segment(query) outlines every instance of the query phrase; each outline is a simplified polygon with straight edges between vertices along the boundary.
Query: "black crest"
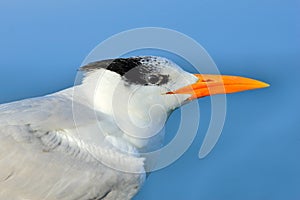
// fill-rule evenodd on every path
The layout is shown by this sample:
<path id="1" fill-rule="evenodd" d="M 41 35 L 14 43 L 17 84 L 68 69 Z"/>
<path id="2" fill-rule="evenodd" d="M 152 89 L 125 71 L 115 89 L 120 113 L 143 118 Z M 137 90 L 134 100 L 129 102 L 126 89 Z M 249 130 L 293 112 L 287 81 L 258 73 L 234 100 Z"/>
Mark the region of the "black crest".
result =
<path id="1" fill-rule="evenodd" d="M 135 68 L 142 64 L 141 63 L 142 58 L 138 57 L 133 57 L 135 58 L 122 58 L 112 59 L 100 61 L 93 62 L 88 64 L 88 65 L 81 67 L 81 70 L 86 71 L 91 71 L 97 69 L 103 68 L 117 73 L 121 75 L 122 76 L 126 73 L 134 68 Z"/>
<path id="2" fill-rule="evenodd" d="M 93 62 L 80 68 L 80 70 L 85 71 L 91 71 L 102 68 L 108 70 L 112 71 L 121 75 L 124 80 L 128 83 L 132 83 L 142 85 L 160 85 L 164 84 L 168 82 L 169 76 L 167 75 L 160 74 L 160 68 L 158 67 L 161 63 L 156 61 L 155 57 L 133 57 L 129 58 L 119 58 Z"/>

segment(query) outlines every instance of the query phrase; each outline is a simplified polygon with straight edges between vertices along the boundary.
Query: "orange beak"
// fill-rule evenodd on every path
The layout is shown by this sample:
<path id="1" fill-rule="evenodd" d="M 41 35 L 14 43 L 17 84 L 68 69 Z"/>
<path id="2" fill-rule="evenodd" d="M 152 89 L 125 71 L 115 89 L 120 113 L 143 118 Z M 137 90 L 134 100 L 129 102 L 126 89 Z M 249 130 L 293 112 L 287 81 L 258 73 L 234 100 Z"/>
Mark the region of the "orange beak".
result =
<path id="1" fill-rule="evenodd" d="M 236 76 L 220 75 L 194 74 L 199 80 L 195 83 L 167 93 L 168 94 L 189 94 L 193 95 L 188 99 L 191 100 L 207 96 L 218 94 L 225 94 L 239 92 L 243 91 L 256 89 L 268 87 L 269 84 L 259 81 L 253 79 Z"/>

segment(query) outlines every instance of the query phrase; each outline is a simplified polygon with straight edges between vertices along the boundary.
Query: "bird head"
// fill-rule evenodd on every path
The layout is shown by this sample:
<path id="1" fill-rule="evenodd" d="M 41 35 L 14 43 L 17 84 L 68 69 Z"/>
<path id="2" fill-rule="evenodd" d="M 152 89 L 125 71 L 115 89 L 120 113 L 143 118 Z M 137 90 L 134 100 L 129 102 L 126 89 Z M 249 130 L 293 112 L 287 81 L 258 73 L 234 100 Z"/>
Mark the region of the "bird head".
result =
<path id="1" fill-rule="evenodd" d="M 92 96 L 94 109 L 111 116 L 121 130 L 125 135 L 126 139 L 139 148 L 149 145 L 149 141 L 156 140 L 162 138 L 157 134 L 162 129 L 168 117 L 173 110 L 195 99 L 211 95 L 232 93 L 236 92 L 267 87 L 268 84 L 252 79 L 236 76 L 211 75 L 203 74 L 192 74 L 183 70 L 177 65 L 169 60 L 161 57 L 149 56 L 142 57 L 120 58 L 95 62 L 82 67 L 81 70 L 85 72 L 85 77 L 82 84 L 89 85 L 89 92 Z"/>

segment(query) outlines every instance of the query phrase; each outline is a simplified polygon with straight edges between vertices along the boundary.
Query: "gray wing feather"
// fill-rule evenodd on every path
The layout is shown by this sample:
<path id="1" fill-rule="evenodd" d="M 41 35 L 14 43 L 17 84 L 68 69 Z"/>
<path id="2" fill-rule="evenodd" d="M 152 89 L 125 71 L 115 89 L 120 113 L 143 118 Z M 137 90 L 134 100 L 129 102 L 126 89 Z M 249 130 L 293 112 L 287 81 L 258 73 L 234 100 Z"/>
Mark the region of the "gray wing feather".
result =
<path id="1" fill-rule="evenodd" d="M 138 190 L 131 185 L 140 185 L 143 175 L 137 174 L 133 175 L 120 172 L 102 163 L 114 162 L 113 158 L 124 161 L 111 164 L 124 165 L 131 163 L 136 163 L 135 167 L 143 168 L 143 160 L 135 157 L 127 157 L 112 149 L 85 143 L 77 134 L 72 114 L 73 110 L 70 104 L 74 104 L 70 99 L 58 96 L 47 96 L 38 98 L 25 100 L 8 104 L 0 105 L 0 199 L 25 200 L 39 200 L 43 199 L 47 200 L 60 199 L 58 200 L 92 199 L 96 197 L 99 199 L 129 199 Z M 127 180 L 128 188 L 126 192 L 118 191 L 118 180 Z M 88 116 L 93 113 L 83 106 L 79 104 L 80 111 Z M 89 117 L 85 117 L 79 126 L 84 126 L 89 121 Z M 126 183 L 121 187 L 126 188 Z"/>

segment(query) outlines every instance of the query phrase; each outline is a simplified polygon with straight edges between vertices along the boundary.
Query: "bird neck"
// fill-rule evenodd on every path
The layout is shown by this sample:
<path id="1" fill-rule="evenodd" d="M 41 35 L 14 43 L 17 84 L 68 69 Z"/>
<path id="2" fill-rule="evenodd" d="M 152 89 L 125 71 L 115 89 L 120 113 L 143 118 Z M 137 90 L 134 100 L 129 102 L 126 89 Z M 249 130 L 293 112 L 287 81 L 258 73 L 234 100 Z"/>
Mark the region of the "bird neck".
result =
<path id="1" fill-rule="evenodd" d="M 148 99 L 148 95 L 140 96 L 134 94 L 135 98 L 129 98 L 132 96 L 129 90 L 125 88 L 120 88 L 119 77 L 112 74 L 109 76 L 104 76 L 103 72 L 99 73 L 95 72 L 88 75 L 81 84 L 64 91 L 64 94 L 68 94 L 74 102 L 77 102 L 86 106 L 97 114 L 99 114 L 98 121 L 91 122 L 101 126 L 100 134 L 105 134 L 115 138 L 117 142 L 118 140 L 123 144 L 128 143 L 129 146 L 134 146 L 138 151 L 143 152 L 151 151 L 157 149 L 162 145 L 164 136 L 162 129 L 168 117 L 171 112 L 168 112 L 160 106 L 153 106 L 154 99 Z M 115 81 L 110 80 L 106 77 L 109 77 Z"/>

